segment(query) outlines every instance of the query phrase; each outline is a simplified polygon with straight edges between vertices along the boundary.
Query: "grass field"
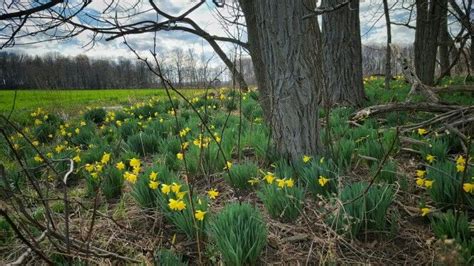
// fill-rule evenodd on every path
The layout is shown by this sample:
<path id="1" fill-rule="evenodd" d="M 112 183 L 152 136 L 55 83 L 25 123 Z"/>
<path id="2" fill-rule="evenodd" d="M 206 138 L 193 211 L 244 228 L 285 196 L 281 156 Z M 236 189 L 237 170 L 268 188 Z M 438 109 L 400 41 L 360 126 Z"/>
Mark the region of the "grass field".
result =
<path id="1" fill-rule="evenodd" d="M 40 107 L 49 111 L 74 112 L 74 111 L 84 109 L 84 107 L 102 107 L 122 105 L 129 105 L 138 101 L 143 101 L 154 96 L 159 98 L 167 96 L 165 90 L 161 89 L 117 89 L 115 90 L 18 90 L 15 105 L 15 114 L 30 111 Z M 15 94 L 15 90 L 0 90 L 0 113 L 9 112 L 14 101 Z M 200 92 L 200 90 L 192 89 L 181 90 L 188 97 Z"/>

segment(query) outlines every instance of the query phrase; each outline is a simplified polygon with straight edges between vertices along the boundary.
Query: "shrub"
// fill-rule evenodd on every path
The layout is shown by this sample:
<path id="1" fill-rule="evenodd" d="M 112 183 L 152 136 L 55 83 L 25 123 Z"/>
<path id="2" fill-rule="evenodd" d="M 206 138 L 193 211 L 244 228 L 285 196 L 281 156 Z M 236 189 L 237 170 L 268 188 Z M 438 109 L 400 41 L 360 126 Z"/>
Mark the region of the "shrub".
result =
<path id="1" fill-rule="evenodd" d="M 350 237 L 354 238 L 358 236 L 362 229 L 382 231 L 387 228 L 387 220 L 386 216 L 388 208 L 392 203 L 394 196 L 394 192 L 390 185 L 373 185 L 364 195 L 364 193 L 369 183 L 363 182 L 358 182 L 345 187 L 339 196 L 339 199 L 343 204 L 334 216 L 330 219 L 330 223 L 335 227 L 336 231 L 343 234 L 349 233 Z"/>
<path id="2" fill-rule="evenodd" d="M 221 254 L 224 264 L 235 265 L 254 265 L 256 264 L 261 252 L 266 245 L 267 231 L 265 224 L 261 216 L 257 210 L 248 204 L 241 204 L 233 203 L 228 205 L 218 214 L 210 225 L 210 234 L 215 243 L 217 248 Z"/>
<path id="3" fill-rule="evenodd" d="M 132 151 L 137 153 L 143 156 L 156 153 L 158 152 L 160 138 L 154 135 L 148 135 L 143 133 L 139 133 L 137 134 L 129 137 L 127 141 L 127 143 Z"/>
<path id="4" fill-rule="evenodd" d="M 97 124 L 102 124 L 105 120 L 107 113 L 104 108 L 95 108 L 88 111 L 84 114 L 84 118 Z"/>
<path id="5" fill-rule="evenodd" d="M 264 184 L 258 193 L 259 198 L 261 199 L 270 215 L 273 218 L 280 219 L 283 221 L 293 221 L 299 216 L 303 203 L 304 193 L 304 189 L 297 186 L 288 186 L 286 181 L 295 182 L 291 179 L 276 179 L 276 181 L 271 184 Z"/>
<path id="6" fill-rule="evenodd" d="M 251 162 L 245 162 L 240 164 L 236 164 L 231 167 L 229 171 L 229 174 L 225 175 L 225 178 L 228 183 L 235 188 L 241 189 L 245 189 L 249 187 L 249 185 L 248 180 L 253 177 L 256 177 L 258 172 L 258 167 L 255 163 Z"/>

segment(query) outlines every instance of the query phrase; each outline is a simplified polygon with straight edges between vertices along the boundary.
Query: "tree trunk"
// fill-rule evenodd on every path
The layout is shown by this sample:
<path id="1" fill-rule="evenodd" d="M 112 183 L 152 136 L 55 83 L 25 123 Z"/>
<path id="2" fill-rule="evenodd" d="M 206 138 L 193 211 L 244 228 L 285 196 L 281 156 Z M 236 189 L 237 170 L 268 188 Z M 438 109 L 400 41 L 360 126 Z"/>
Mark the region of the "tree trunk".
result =
<path id="1" fill-rule="evenodd" d="M 387 36 L 386 54 L 385 61 L 386 59 L 385 72 L 385 89 L 388 90 L 390 89 L 390 80 L 392 79 L 391 68 L 391 27 L 389 9 L 387 0 L 383 0 L 384 9 L 384 13 L 386 22 Z"/>
<path id="2" fill-rule="evenodd" d="M 322 14 L 322 24 L 323 56 L 325 88 L 325 92 L 323 95 L 323 101 L 327 104 L 331 105 L 335 104 L 357 106 L 361 106 L 365 99 L 365 94 L 363 86 L 361 38 L 360 35 L 359 4 L 359 0 L 351 0 L 350 4 L 331 12 Z M 321 2 L 323 8 L 329 8 L 341 3 L 344 0 L 325 0 Z"/>
<path id="3" fill-rule="evenodd" d="M 322 72 L 320 36 L 317 18 L 302 20 L 307 11 L 302 0 L 281 0 L 277 1 L 269 0 L 239 0 L 246 19 L 250 54 L 254 65 L 259 90 L 261 94 L 261 104 L 264 110 L 266 120 L 272 129 L 272 136 L 278 152 L 293 161 L 301 160 L 302 154 L 317 154 L 319 146 L 318 94 L 322 87 L 323 78 Z M 307 1 L 306 6 L 311 6 L 311 1 Z"/>
<path id="4" fill-rule="evenodd" d="M 417 76 L 419 77 L 423 84 L 429 85 L 433 85 L 435 72 L 437 49 L 438 34 L 440 26 L 441 16 L 443 10 L 438 1 L 430 0 L 416 0 L 416 6 L 417 14 L 416 21 L 415 42 L 414 46 L 415 50 L 415 68 Z"/>
<path id="5" fill-rule="evenodd" d="M 451 38 L 448 31 L 448 22 L 447 18 L 448 6 L 448 0 L 440 0 L 440 4 L 442 7 L 442 15 L 440 23 L 439 38 L 439 50 L 440 68 L 440 72 L 446 76 L 450 76 L 450 54 L 449 52 L 451 44 Z"/>

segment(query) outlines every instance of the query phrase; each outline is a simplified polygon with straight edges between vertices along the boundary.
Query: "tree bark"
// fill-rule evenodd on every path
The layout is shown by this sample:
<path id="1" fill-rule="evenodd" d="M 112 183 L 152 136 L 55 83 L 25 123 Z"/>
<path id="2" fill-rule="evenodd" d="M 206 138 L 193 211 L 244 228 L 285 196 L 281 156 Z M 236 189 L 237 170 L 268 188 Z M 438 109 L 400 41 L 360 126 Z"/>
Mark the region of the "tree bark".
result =
<path id="1" fill-rule="evenodd" d="M 415 68 L 417 76 L 419 77 L 423 84 L 429 85 L 433 86 L 436 62 L 438 36 L 443 9 L 439 4 L 439 2 L 432 0 L 416 0 L 416 8 L 417 14 L 416 21 L 415 42 L 414 46 L 415 50 Z"/>
<path id="2" fill-rule="evenodd" d="M 391 68 L 391 27 L 389 9 L 387 0 L 383 0 L 384 9 L 384 13 L 386 22 L 387 38 L 386 54 L 385 61 L 386 59 L 385 70 L 385 89 L 388 90 L 390 89 L 390 80 L 392 79 Z"/>
<path id="3" fill-rule="evenodd" d="M 352 0 L 348 5 L 331 12 L 324 13 L 322 16 L 322 22 L 323 58 L 325 82 L 325 92 L 323 95 L 323 100 L 325 104 L 334 105 L 332 104 L 342 105 L 361 106 L 366 98 L 363 86 L 361 36 L 360 38 L 359 0 Z M 343 0 L 325 0 L 321 2 L 323 8 L 329 8 L 341 3 Z"/>
<path id="4" fill-rule="evenodd" d="M 317 18 L 302 19 L 307 12 L 304 4 L 310 7 L 314 0 L 303 4 L 303 0 L 281 0 L 277 1 L 269 0 L 239 0 L 246 19 L 249 45 L 249 51 L 253 61 L 259 90 L 261 94 L 261 104 L 264 110 L 266 120 L 272 129 L 272 135 L 277 151 L 282 155 L 293 161 L 300 160 L 303 154 L 316 154 L 319 148 L 318 95 L 323 85 L 321 54 L 321 41 Z"/>
<path id="5" fill-rule="evenodd" d="M 448 31 L 448 22 L 447 18 L 448 6 L 448 0 L 441 0 L 439 4 L 443 7 L 441 11 L 442 15 L 440 23 L 439 38 L 439 49 L 440 69 L 440 73 L 446 73 L 445 76 L 450 76 L 450 54 L 449 52 L 451 44 L 451 38 Z"/>

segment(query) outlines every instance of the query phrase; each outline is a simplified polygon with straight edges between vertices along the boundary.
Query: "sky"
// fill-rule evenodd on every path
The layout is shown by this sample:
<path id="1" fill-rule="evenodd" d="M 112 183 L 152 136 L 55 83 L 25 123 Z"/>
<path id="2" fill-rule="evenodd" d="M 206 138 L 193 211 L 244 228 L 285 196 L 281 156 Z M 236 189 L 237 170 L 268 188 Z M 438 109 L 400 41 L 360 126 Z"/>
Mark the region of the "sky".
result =
<path id="1" fill-rule="evenodd" d="M 92 37 L 92 33 L 82 33 L 73 39 L 24 45 L 21 44 L 35 41 L 37 37 L 18 40 L 16 46 L 6 50 L 26 53 L 34 55 L 56 52 L 66 55 L 74 56 L 80 54 L 85 54 L 91 57 L 125 57 L 130 58 L 134 57 L 121 38 L 111 41 L 107 41 L 103 38 L 96 41 L 93 47 L 88 44 Z M 384 44 L 386 40 L 386 33 L 385 20 L 383 13 L 382 0 L 361 0 L 360 11 L 360 18 L 362 42 L 366 45 L 373 44 Z M 187 49 L 192 48 L 199 54 L 210 56 L 213 52 L 211 47 L 199 37 L 181 31 L 162 31 L 157 34 L 157 49 L 164 54 L 175 48 Z M 212 34 L 223 36 L 228 36 L 217 17 L 216 13 L 217 7 L 209 0 L 190 15 L 202 28 Z M 146 11 L 135 19 L 123 19 L 129 23 L 135 20 L 145 19 L 156 20 L 156 15 L 147 1 L 131 0 L 120 0 L 120 5 L 114 9 L 119 11 L 133 5 L 137 11 Z M 128 42 L 140 53 L 147 53 L 153 46 L 153 34 L 149 33 L 127 37 Z M 172 14 L 176 15 L 197 1 L 194 0 L 154 0 L 160 7 Z M 75 17 L 75 21 L 92 24 L 96 23 L 85 14 L 99 15 L 111 0 L 102 1 L 94 1 L 79 16 Z M 392 25 L 392 38 L 394 43 L 405 44 L 411 44 L 414 39 L 414 30 L 401 26 Z M 393 20 L 404 23 L 408 17 L 408 12 L 402 9 L 399 2 L 392 14 Z M 111 18 L 116 14 L 109 9 L 107 14 L 102 15 Z M 230 50 L 235 49 L 234 45 L 224 45 L 224 50 Z M 225 15 L 229 15 L 226 9 L 218 9 Z M 389 0 L 390 6 L 400 1 Z M 235 34 L 236 27 L 229 30 Z"/>

